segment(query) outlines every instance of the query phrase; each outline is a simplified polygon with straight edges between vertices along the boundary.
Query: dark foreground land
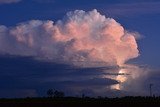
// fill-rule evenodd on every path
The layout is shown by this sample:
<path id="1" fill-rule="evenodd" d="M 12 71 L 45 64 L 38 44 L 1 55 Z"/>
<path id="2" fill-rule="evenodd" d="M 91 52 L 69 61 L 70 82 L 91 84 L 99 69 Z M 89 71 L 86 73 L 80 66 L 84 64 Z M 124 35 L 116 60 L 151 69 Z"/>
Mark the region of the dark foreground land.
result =
<path id="1" fill-rule="evenodd" d="M 33 98 L 15 99 L 0 99 L 0 107 L 105 107 L 110 106 L 115 107 L 113 106 L 125 107 L 129 107 L 133 106 L 138 107 L 156 107 L 160 107 L 160 97 L 132 97 L 114 98 L 80 98 L 70 97 L 67 97 L 63 98 Z"/>

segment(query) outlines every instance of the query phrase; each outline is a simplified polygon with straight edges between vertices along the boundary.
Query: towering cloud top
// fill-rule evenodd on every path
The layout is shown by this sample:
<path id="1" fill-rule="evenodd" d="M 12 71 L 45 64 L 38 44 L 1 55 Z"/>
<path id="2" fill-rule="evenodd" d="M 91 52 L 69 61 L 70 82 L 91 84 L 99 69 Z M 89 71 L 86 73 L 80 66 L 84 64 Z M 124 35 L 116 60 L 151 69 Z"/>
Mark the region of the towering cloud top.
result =
<path id="1" fill-rule="evenodd" d="M 102 64 L 111 65 L 120 65 L 124 64 L 128 60 L 137 57 L 139 52 L 138 53 L 137 44 L 135 38 L 136 34 L 128 32 L 118 23 L 112 18 L 107 18 L 103 15 L 102 15 L 94 9 L 94 10 L 87 12 L 81 10 L 77 10 L 73 12 L 69 12 L 63 19 L 58 21 L 55 23 L 52 21 L 48 21 L 32 20 L 28 22 L 21 23 L 14 27 L 0 26 L 0 53 L 3 54 L 19 55 L 24 56 L 32 56 L 36 58 L 40 58 L 57 62 L 73 64 L 96 65 Z"/>

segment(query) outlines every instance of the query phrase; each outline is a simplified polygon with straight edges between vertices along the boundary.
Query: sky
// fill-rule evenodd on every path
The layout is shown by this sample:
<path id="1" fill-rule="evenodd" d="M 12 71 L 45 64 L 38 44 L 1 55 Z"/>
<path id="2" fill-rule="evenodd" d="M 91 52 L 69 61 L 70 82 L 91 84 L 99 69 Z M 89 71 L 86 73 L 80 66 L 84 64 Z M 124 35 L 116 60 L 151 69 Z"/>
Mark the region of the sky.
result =
<path id="1" fill-rule="evenodd" d="M 51 88 L 65 92 L 66 95 L 77 96 L 84 94 L 87 96 L 103 96 L 114 97 L 128 95 L 149 95 L 149 84 L 153 83 L 153 93 L 156 95 L 160 95 L 159 89 L 160 74 L 159 70 L 160 40 L 159 34 L 160 34 L 159 26 L 160 22 L 160 1 L 158 0 L 107 0 L 26 0 L 0 0 L 0 80 L 0 97 L 33 97 L 46 96 L 46 91 Z"/>

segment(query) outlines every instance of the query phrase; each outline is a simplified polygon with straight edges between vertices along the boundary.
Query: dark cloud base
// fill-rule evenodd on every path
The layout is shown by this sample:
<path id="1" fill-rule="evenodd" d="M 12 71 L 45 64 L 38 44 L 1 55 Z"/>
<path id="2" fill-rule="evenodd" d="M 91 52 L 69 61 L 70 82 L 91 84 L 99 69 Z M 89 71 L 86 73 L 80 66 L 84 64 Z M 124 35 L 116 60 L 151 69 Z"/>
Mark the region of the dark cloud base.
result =
<path id="1" fill-rule="evenodd" d="M 97 68 L 80 68 L 73 66 L 65 64 L 59 64 L 51 62 L 40 61 L 36 60 L 31 57 L 21 57 L 17 56 L 1 55 L 0 58 L 0 74 L 1 72 L 0 79 L 0 97 L 12 97 L 17 97 L 38 96 L 44 96 L 46 95 L 46 91 L 50 88 L 57 89 L 63 91 L 68 95 L 79 96 L 83 93 L 85 93 L 89 95 L 95 96 L 99 94 L 103 95 L 106 91 L 106 87 L 118 83 L 116 80 L 109 79 L 105 78 L 101 78 L 101 75 L 105 74 L 106 75 L 112 75 L 111 73 L 107 73 L 103 72 L 104 69 L 111 70 L 116 68 L 107 67 Z"/>

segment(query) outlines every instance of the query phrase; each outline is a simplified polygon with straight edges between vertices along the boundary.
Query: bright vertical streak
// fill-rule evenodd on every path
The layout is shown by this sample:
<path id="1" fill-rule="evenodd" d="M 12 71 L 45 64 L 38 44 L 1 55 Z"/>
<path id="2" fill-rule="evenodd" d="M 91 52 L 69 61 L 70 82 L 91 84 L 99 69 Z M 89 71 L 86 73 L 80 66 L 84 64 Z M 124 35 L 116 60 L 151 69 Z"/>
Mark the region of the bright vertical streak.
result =
<path id="1" fill-rule="evenodd" d="M 112 89 L 120 90 L 124 87 L 120 85 L 123 84 L 127 79 L 126 75 L 124 74 L 127 74 L 127 69 L 120 69 L 118 73 L 119 75 L 114 79 L 116 80 L 120 83 L 112 86 L 111 85 L 111 89 Z"/>

